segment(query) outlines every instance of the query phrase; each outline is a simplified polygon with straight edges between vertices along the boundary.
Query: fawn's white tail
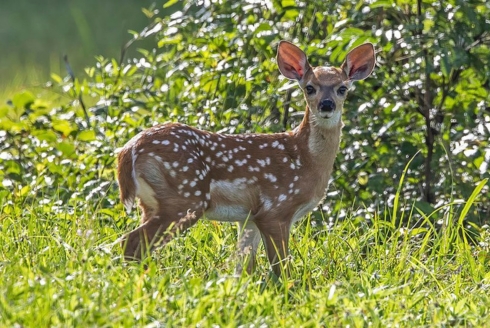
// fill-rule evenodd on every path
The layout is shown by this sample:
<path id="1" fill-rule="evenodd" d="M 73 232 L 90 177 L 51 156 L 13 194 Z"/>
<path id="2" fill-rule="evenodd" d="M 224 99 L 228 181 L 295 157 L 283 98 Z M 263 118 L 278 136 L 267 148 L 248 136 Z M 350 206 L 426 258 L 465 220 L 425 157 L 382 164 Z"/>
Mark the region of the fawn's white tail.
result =
<path id="1" fill-rule="evenodd" d="M 304 52 L 289 42 L 281 41 L 278 48 L 277 60 L 280 72 L 286 77 L 297 81 L 304 92 L 307 106 L 303 121 L 294 131 L 284 133 L 228 135 L 212 133 L 177 123 L 158 125 L 141 132 L 125 145 L 119 155 L 118 179 L 122 202 L 129 211 L 136 197 L 139 198 L 142 211 L 142 225 L 127 235 L 124 242 L 126 257 L 139 259 L 152 249 L 157 241 L 167 242 L 177 230 L 181 231 L 192 225 L 201 217 L 221 221 L 239 221 L 242 233 L 238 244 L 241 254 L 249 253 L 248 272 L 253 270 L 255 256 L 260 240 L 264 241 L 267 255 L 275 273 L 279 274 L 281 270 L 280 260 L 285 259 L 288 253 L 288 239 L 291 225 L 312 210 L 324 197 L 339 145 L 342 126 L 341 115 L 344 100 L 353 81 L 364 79 L 369 76 L 376 62 L 373 44 L 364 44 L 350 51 L 341 67 L 311 67 Z"/>

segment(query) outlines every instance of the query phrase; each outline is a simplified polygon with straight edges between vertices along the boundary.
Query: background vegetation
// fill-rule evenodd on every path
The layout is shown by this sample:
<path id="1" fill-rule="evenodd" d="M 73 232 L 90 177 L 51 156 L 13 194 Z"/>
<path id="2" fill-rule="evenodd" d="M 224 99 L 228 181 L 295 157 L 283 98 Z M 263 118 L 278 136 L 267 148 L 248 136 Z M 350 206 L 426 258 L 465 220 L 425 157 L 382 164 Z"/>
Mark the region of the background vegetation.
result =
<path id="1" fill-rule="evenodd" d="M 91 324 L 95 325 L 196 324 L 314 326 L 319 322 L 353 326 L 400 324 L 478 325 L 488 321 L 489 220 L 490 104 L 490 4 L 484 1 L 336 1 L 247 1 L 161 1 L 143 10 L 144 14 L 119 12 L 124 6 L 111 7 L 112 15 L 141 15 L 149 24 L 128 36 L 123 52 L 99 57 L 82 74 L 70 58 L 66 70 L 56 70 L 47 89 L 59 98 L 39 94 L 37 88 L 14 94 L 8 103 L 0 105 L 0 167 L 1 243 L 0 268 L 4 281 L 1 288 L 0 315 L 5 324 L 35 325 Z M 281 131 L 295 127 L 301 120 L 304 103 L 295 85 L 280 79 L 274 58 L 278 40 L 288 39 L 303 47 L 313 65 L 339 65 L 350 48 L 368 41 L 376 44 L 378 64 L 372 77 L 360 83 L 350 93 L 344 115 L 344 136 L 326 203 L 294 232 L 292 279 L 281 285 L 259 277 L 268 271 L 263 257 L 258 277 L 224 276 L 233 270 L 234 235 L 230 226 L 201 223 L 188 234 L 157 254 L 158 262 L 148 262 L 148 271 L 137 265 L 121 265 L 119 249 L 110 243 L 137 224 L 138 215 L 124 216 L 114 181 L 115 150 L 143 128 L 168 120 L 185 122 L 201 128 L 229 133 Z M 105 28 L 83 23 L 71 10 L 81 35 L 104 35 Z M 93 56 L 94 45 L 83 56 Z"/>
<path id="2" fill-rule="evenodd" d="M 148 18 L 141 14 L 141 7 L 147 7 L 152 4 L 152 0 L 108 0 L 104 1 L 90 0 L 50 0 L 46 1 L 18 0 L 16 1 L 0 1 L 0 46 L 2 53 L 0 64 L 0 99 L 3 103 L 21 89 L 27 88 L 39 95 L 52 73 L 67 74 L 62 55 L 68 55 L 74 72 L 82 72 L 85 67 L 94 65 L 95 55 L 115 56 L 119 54 L 122 44 L 128 40 L 128 29 L 140 30 L 149 23 Z M 54 98 L 54 94 L 46 93 L 42 97 Z M 134 48 L 130 50 L 130 55 L 134 55 L 138 52 Z M 153 41 L 140 44 L 148 47 Z"/>

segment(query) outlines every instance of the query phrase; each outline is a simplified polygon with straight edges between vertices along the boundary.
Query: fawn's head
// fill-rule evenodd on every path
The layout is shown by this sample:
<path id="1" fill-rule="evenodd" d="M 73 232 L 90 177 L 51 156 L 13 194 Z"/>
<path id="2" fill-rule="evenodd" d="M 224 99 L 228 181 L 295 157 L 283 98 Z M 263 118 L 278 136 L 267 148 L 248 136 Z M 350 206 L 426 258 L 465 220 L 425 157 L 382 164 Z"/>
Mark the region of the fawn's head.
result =
<path id="1" fill-rule="evenodd" d="M 307 57 L 303 51 L 293 44 L 286 41 L 281 41 L 278 47 L 277 60 L 280 72 L 284 76 L 292 80 L 297 80 L 304 94 L 309 109 L 318 123 L 325 126 L 332 126 L 338 124 L 341 118 L 341 111 L 348 91 L 351 86 L 353 81 L 362 80 L 368 77 L 371 73 L 375 64 L 375 54 L 373 45 L 369 43 L 364 44 L 355 48 L 349 52 L 340 68 L 332 67 L 312 67 L 309 63 Z"/>

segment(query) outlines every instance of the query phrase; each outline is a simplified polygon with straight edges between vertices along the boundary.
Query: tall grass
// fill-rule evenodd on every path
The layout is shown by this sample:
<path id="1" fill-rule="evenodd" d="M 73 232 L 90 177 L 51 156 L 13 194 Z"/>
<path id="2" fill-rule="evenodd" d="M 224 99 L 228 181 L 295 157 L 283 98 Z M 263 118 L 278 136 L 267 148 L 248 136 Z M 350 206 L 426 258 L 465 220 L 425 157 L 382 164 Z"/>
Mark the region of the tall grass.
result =
<path id="1" fill-rule="evenodd" d="M 3 326 L 152 326 L 271 326 L 284 327 L 347 326 L 407 326 L 450 325 L 481 326 L 490 321 L 489 230 L 484 230 L 471 242 L 467 237 L 462 216 L 475 200 L 479 189 L 487 181 L 482 181 L 461 211 L 445 211 L 442 218 L 444 225 L 433 222 L 431 216 L 424 216 L 412 208 L 407 216 L 415 225 L 394 224 L 385 218 L 386 212 L 376 213 L 371 221 L 351 219 L 339 222 L 328 229 L 321 224 L 314 225 L 307 219 L 293 229 L 291 243 L 292 252 L 290 277 L 285 280 L 272 279 L 263 249 L 259 253 L 258 270 L 253 276 L 234 276 L 236 232 L 235 225 L 201 222 L 140 265 L 121 261 L 121 249 L 112 243 L 129 227 L 117 218 L 108 218 L 106 211 L 90 208 L 88 213 L 78 213 L 78 209 L 59 211 L 52 205 L 25 204 L 18 199 L 2 206 L 0 242 L 0 273 L 2 280 L 0 291 L 0 319 Z M 123 209 L 119 204 L 115 211 L 123 216 Z"/>

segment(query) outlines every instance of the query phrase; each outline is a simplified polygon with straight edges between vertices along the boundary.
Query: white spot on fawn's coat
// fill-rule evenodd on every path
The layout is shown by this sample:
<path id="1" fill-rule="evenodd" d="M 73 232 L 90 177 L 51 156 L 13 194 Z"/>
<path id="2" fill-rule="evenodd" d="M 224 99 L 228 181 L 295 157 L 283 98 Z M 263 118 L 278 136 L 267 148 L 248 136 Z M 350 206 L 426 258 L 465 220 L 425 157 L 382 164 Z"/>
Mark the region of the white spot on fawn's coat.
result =
<path id="1" fill-rule="evenodd" d="M 266 173 L 265 172 L 264 177 L 267 179 L 272 182 L 276 182 L 277 180 L 276 176 L 270 173 Z"/>

